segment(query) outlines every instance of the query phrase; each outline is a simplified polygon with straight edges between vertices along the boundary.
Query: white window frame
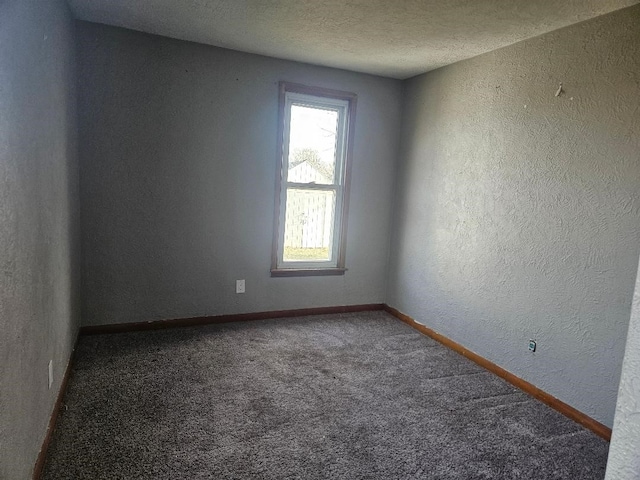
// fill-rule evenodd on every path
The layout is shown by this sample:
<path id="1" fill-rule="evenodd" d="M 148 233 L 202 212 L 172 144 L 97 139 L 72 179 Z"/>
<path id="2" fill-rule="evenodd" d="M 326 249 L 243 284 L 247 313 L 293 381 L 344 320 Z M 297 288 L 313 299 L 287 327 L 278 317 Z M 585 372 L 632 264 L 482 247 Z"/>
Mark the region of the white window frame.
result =
<path id="1" fill-rule="evenodd" d="M 351 157 L 353 144 L 353 129 L 355 118 L 356 94 L 280 82 L 280 111 L 278 141 L 278 159 L 274 237 L 271 272 L 272 276 L 333 275 L 341 275 L 346 271 L 345 262 L 346 232 Z M 338 112 L 338 123 L 336 143 L 336 160 L 333 184 L 327 184 L 288 182 L 289 143 L 291 106 L 300 105 L 329 110 Z M 331 258 L 327 261 L 284 261 L 285 224 L 287 192 L 294 189 L 306 190 L 335 191 L 335 206 L 331 248 Z"/>

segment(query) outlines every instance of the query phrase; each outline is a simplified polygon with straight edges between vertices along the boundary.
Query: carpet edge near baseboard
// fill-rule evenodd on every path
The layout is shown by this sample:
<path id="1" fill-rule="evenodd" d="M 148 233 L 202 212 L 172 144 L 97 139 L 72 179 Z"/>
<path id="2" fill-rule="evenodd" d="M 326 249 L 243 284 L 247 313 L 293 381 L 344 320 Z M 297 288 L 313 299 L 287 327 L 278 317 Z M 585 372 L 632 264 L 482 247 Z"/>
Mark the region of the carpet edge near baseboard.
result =
<path id="1" fill-rule="evenodd" d="M 364 312 L 384 310 L 386 305 L 382 303 L 365 304 L 335 306 L 259 312 L 193 317 L 114 324 L 84 326 L 80 327 L 80 335 L 93 335 L 115 333 L 119 333 L 197 326 L 215 324 L 283 318 L 317 315 Z"/>
<path id="2" fill-rule="evenodd" d="M 411 317 L 385 303 L 384 310 L 401 321 L 452 350 L 491 372 L 533 397 L 586 428 L 607 441 L 611 439 L 611 429 L 580 411 L 524 380 L 485 358 L 467 349 L 462 345 L 418 322 Z"/>
<path id="3" fill-rule="evenodd" d="M 75 339 L 60 385 L 54 406 L 50 417 L 42 444 L 33 469 L 32 480 L 40 480 L 44 472 L 44 468 L 48 449 L 50 444 L 62 404 L 67 388 L 72 368 L 74 356 L 79 342 L 80 332 L 78 332 Z"/>

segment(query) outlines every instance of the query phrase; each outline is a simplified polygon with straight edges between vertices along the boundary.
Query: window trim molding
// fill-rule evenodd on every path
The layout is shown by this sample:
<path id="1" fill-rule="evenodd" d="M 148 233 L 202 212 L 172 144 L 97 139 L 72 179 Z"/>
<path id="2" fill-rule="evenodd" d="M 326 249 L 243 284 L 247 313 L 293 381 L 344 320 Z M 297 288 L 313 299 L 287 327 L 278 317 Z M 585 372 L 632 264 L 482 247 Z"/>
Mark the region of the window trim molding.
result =
<path id="1" fill-rule="evenodd" d="M 271 268 L 271 277 L 344 275 L 345 271 L 348 213 L 350 199 L 351 167 L 353 156 L 357 97 L 354 93 L 281 81 L 279 81 L 279 97 L 277 143 L 277 152 L 275 194 Z M 346 118 L 346 133 L 345 137 L 346 145 L 344 161 L 343 197 L 340 212 L 340 231 L 337 243 L 338 249 L 336 266 L 328 266 L 308 267 L 308 263 L 302 268 L 283 268 L 278 266 L 278 248 L 280 232 L 282 191 L 284 187 L 283 174 L 284 137 L 286 93 L 293 93 L 346 101 L 348 105 L 348 110 Z"/>

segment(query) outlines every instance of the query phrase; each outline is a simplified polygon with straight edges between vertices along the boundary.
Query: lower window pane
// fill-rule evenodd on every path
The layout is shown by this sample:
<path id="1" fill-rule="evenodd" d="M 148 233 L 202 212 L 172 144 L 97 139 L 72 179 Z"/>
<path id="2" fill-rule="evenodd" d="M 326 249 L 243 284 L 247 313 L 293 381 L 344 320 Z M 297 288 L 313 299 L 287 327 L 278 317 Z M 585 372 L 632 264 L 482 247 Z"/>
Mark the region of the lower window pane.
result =
<path id="1" fill-rule="evenodd" d="M 336 198 L 334 191 L 328 191 L 293 189 L 287 189 L 283 260 L 287 262 L 326 262 L 332 260 L 333 230 Z"/>

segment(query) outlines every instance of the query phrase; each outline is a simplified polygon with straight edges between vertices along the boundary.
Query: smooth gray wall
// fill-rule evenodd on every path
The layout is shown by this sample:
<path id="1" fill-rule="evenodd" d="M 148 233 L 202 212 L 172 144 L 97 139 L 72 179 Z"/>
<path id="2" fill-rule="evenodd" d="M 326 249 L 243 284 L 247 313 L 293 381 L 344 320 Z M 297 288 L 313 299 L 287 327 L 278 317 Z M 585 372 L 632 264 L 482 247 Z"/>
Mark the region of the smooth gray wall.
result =
<path id="1" fill-rule="evenodd" d="M 75 128 L 75 69 L 72 19 L 65 3 L 57 0 L 7 0 L 0 4 L 0 479 L 7 480 L 30 478 L 76 336 L 79 322 L 79 241 L 77 215 L 78 191 Z M 54 385 L 48 390 L 48 361 L 54 360 Z"/>
<path id="2" fill-rule="evenodd" d="M 640 275 L 636 282 L 631 315 L 621 376 L 612 436 L 607 466 L 606 480 L 637 480 L 640 476 L 640 334 Z"/>
<path id="3" fill-rule="evenodd" d="M 532 39 L 409 80 L 406 86 L 401 157 L 397 188 L 395 235 L 392 250 L 387 303 L 611 427 L 640 244 L 640 7 L 632 7 Z M 537 352 L 527 352 L 528 339 L 538 340 Z M 562 81 L 565 94 L 554 96 Z"/>
<path id="4" fill-rule="evenodd" d="M 379 302 L 384 302 L 395 159 L 398 142 L 401 101 L 401 81 L 257 56 L 95 24 L 79 22 L 78 26 L 80 74 L 79 95 L 83 280 L 83 324 L 92 325 L 209 315 Z M 270 278 L 270 269 L 275 188 L 278 85 L 280 80 L 355 92 L 358 98 L 346 260 L 348 271 L 343 277 Z M 246 279 L 246 294 L 235 294 L 235 279 Z"/>

